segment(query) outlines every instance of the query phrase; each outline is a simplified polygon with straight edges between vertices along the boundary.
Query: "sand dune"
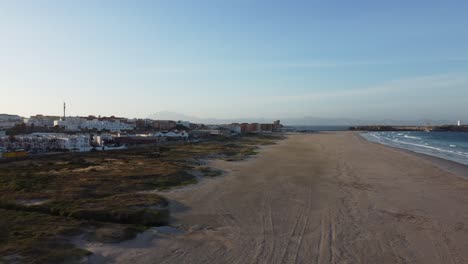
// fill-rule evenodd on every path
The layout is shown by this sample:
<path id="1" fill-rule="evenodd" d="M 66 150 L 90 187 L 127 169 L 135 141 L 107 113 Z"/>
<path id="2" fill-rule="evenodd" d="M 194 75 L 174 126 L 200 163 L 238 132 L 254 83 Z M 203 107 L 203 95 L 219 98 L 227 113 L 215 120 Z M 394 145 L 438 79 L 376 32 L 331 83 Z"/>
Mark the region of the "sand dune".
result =
<path id="1" fill-rule="evenodd" d="M 115 245 L 87 244 L 87 248 L 96 253 L 90 260 L 94 262 L 147 263 L 468 263 L 468 181 L 437 166 L 429 159 L 365 141 L 355 134 L 347 132 L 294 135 L 276 145 L 264 148 L 257 157 L 249 161 L 232 163 L 216 161 L 214 165 L 227 171 L 227 176 L 206 181 L 196 186 L 164 193 L 172 202 L 173 224 L 181 231 L 152 230 L 140 235 L 136 240 Z"/>

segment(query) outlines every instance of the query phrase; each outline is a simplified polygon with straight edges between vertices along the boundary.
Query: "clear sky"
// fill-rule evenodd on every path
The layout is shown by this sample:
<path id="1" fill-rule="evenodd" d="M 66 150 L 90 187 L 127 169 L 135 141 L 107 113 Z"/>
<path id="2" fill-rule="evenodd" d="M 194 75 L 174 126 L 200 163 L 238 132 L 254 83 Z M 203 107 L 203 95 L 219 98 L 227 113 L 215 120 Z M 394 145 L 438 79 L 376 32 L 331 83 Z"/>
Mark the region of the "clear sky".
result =
<path id="1" fill-rule="evenodd" d="M 417 118 L 468 119 L 468 1 L 334 1 L 216 0 L 124 1 L 110 0 L 90 1 L 0 0 L 0 112 L 27 116 L 38 113 L 60 114 L 63 100 L 67 102 L 70 115 L 117 115 L 131 117 L 145 117 L 158 111 L 172 111 L 200 117 L 228 118 L 249 117 L 344 117 L 366 119 L 413 119 Z"/>

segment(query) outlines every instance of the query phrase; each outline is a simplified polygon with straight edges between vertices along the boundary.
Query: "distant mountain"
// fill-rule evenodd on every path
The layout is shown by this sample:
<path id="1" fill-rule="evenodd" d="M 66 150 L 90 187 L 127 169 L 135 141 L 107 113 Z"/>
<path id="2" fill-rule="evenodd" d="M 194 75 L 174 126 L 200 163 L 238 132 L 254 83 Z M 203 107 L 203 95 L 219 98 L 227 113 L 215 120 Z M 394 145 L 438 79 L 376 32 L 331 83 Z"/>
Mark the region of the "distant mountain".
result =
<path id="1" fill-rule="evenodd" d="M 290 117 L 276 118 L 266 118 L 262 117 L 258 118 L 235 118 L 229 119 L 207 118 L 201 118 L 180 113 L 167 111 L 163 111 L 151 115 L 147 118 L 158 120 L 180 120 L 189 121 L 194 123 L 215 124 L 238 123 L 248 122 L 249 123 L 270 123 L 277 119 L 281 120 L 281 123 L 285 125 L 302 125 L 325 126 L 331 126 L 336 125 L 345 126 L 368 125 L 438 125 L 455 124 L 454 121 L 425 119 L 415 120 L 397 120 L 391 119 L 373 120 L 369 120 L 345 118 L 323 118 L 307 116 L 307 117 L 294 118 Z"/>
<path id="2" fill-rule="evenodd" d="M 234 118 L 230 119 L 208 118 L 201 118 L 180 113 L 167 111 L 163 111 L 148 116 L 148 118 L 156 120 L 172 120 L 179 121 L 177 120 L 189 121 L 193 123 L 214 124 L 240 123 L 246 122 L 253 123 L 270 123 L 278 119 L 268 118 Z"/>
<path id="3" fill-rule="evenodd" d="M 174 120 L 179 121 L 177 120 L 191 121 L 199 119 L 199 118 L 192 116 L 186 115 L 181 113 L 166 111 L 161 111 L 148 116 L 148 118 L 156 120 Z"/>

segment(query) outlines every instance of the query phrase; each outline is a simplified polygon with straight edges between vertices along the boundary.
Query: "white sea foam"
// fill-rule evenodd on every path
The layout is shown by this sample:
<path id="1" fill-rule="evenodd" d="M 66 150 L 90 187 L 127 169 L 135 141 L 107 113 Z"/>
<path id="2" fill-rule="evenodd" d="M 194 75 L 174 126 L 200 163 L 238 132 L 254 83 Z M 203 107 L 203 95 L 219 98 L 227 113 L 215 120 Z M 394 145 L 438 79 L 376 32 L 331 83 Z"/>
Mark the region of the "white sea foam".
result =
<path id="1" fill-rule="evenodd" d="M 428 145 L 424 145 L 415 143 L 406 142 L 398 140 L 395 140 L 395 142 L 406 145 L 414 146 L 419 147 L 425 148 L 437 151 L 438 152 L 442 152 L 447 153 L 454 154 L 466 157 L 468 157 L 468 153 L 455 151 L 445 149 L 432 146 Z"/>
<path id="2" fill-rule="evenodd" d="M 408 141 L 414 138 L 423 139 L 418 137 L 407 136 L 395 138 L 390 133 L 375 132 L 369 133 L 364 137 L 371 141 L 377 142 L 382 144 L 389 145 L 394 147 L 401 148 L 420 153 L 425 154 L 432 155 L 437 157 L 451 160 L 466 164 L 468 165 L 468 152 L 464 152 L 459 149 L 457 145 L 451 144 L 449 146 L 443 147 L 434 146 L 427 142 L 416 143 L 413 141 Z"/>
<path id="3" fill-rule="evenodd" d="M 416 139 L 420 140 L 422 138 L 413 136 L 405 135 L 404 135 L 405 138 Z"/>

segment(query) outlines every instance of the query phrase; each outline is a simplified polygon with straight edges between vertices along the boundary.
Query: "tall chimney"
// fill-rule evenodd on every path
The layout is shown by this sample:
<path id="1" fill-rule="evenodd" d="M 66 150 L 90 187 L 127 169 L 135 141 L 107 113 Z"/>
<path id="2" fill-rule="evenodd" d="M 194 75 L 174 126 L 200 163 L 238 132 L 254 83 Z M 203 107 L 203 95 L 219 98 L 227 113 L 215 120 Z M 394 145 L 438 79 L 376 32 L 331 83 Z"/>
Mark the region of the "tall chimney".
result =
<path id="1" fill-rule="evenodd" d="M 66 114 L 66 104 L 64 101 L 63 106 L 63 119 L 65 122 Z"/>

